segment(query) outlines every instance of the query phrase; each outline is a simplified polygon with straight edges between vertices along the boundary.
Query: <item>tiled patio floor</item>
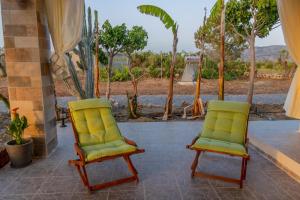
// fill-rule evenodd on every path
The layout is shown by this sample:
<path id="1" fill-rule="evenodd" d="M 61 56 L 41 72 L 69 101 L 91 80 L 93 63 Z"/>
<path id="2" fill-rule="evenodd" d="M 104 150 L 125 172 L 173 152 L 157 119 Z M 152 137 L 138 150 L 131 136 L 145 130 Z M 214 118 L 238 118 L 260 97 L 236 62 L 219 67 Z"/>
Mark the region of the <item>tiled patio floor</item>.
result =
<path id="1" fill-rule="evenodd" d="M 300 164 L 300 134 L 299 130 L 300 126 L 300 120 L 286 120 L 284 121 L 260 121 L 252 122 L 256 126 L 251 126 L 250 130 L 251 134 L 261 141 L 277 149 Z"/>
<path id="2" fill-rule="evenodd" d="M 61 199 L 65 200 L 72 199 L 146 199 L 163 200 L 168 199 L 172 200 L 181 199 L 270 199 L 300 199 L 300 185 L 278 168 L 255 151 L 250 149 L 251 159 L 248 166 L 248 174 L 244 189 L 239 189 L 237 185 L 205 179 L 195 178 L 193 181 L 190 177 L 190 166 L 194 156 L 194 152 L 185 149 L 185 145 L 189 143 L 200 129 L 202 124 L 198 122 L 171 122 L 167 123 L 121 123 L 120 127 L 124 134 L 147 150 L 144 154 L 133 156 L 133 162 L 139 172 L 140 180 L 139 184 L 131 183 L 89 194 L 82 184 L 78 174 L 72 166 L 68 166 L 67 161 L 74 156 L 73 149 L 73 137 L 70 127 L 63 129 L 59 129 L 59 146 L 49 158 L 41 160 L 36 160 L 28 167 L 21 169 L 12 169 L 8 166 L 0 170 L 0 199 Z M 205 154 L 201 160 L 199 169 L 222 175 L 238 177 L 240 170 L 240 161 L 234 158 Z M 89 166 L 88 168 L 93 182 L 105 181 L 129 174 L 125 164 L 121 159 Z"/>

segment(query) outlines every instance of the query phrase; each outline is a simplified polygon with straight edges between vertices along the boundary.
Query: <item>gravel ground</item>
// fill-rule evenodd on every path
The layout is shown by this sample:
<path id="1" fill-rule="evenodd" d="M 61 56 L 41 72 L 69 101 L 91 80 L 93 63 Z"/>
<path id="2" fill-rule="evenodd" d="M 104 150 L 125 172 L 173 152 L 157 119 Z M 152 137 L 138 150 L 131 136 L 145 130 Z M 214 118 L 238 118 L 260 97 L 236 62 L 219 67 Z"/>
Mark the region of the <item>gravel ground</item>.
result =
<path id="1" fill-rule="evenodd" d="M 284 104 L 285 98 L 286 98 L 286 94 L 258 94 L 260 95 L 255 95 L 253 100 L 254 104 L 271 104 L 269 105 L 278 104 Z M 166 97 L 165 95 L 143 95 L 139 97 L 139 104 L 146 105 L 151 105 L 164 106 Z M 174 98 L 173 104 L 177 107 L 181 106 L 184 101 L 188 104 L 192 104 L 193 100 L 193 96 L 191 95 L 175 95 Z M 111 98 L 117 102 L 118 102 L 118 105 L 122 107 L 127 105 L 127 99 L 125 95 L 113 95 Z M 246 101 L 246 95 L 228 95 L 224 97 L 226 100 L 239 101 Z M 66 107 L 68 101 L 75 100 L 76 100 L 76 97 L 68 96 L 70 97 L 58 97 L 58 104 L 64 107 Z M 216 99 L 217 99 L 217 95 L 203 95 L 202 98 L 204 102 L 209 100 Z M 1 101 L 0 103 L 0 112 L 7 112 L 7 110 L 5 106 Z"/>

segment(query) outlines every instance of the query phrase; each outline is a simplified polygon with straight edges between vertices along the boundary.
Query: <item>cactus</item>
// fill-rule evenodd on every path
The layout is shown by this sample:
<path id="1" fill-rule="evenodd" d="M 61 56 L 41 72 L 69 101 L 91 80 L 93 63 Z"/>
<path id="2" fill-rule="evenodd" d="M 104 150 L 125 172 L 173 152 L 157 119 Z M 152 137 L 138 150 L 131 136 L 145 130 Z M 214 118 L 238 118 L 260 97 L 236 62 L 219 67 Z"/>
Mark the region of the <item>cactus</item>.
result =
<path id="1" fill-rule="evenodd" d="M 73 62 L 70 54 L 66 54 L 67 58 L 66 61 L 71 78 L 74 84 L 75 89 L 79 98 L 83 99 L 90 98 L 94 98 L 94 64 L 93 49 L 93 45 L 95 38 L 95 33 L 94 31 L 96 27 L 95 26 L 93 30 L 92 19 L 91 9 L 89 6 L 87 16 L 87 21 L 86 18 L 86 12 L 84 15 L 84 19 L 82 35 L 82 40 L 79 42 L 78 47 L 73 50 L 74 54 L 76 54 L 79 58 L 79 62 L 76 63 L 76 65 Z M 75 65 L 84 72 L 85 78 L 84 84 L 85 83 L 84 87 L 78 76 Z"/>
<path id="2" fill-rule="evenodd" d="M 2 48 L 0 48 L 0 80 L 1 78 L 5 78 L 7 77 L 6 68 L 5 58 L 4 49 Z M 8 109 L 10 108 L 10 105 L 8 97 L 0 93 L 0 101 L 4 101 L 3 102 Z"/>

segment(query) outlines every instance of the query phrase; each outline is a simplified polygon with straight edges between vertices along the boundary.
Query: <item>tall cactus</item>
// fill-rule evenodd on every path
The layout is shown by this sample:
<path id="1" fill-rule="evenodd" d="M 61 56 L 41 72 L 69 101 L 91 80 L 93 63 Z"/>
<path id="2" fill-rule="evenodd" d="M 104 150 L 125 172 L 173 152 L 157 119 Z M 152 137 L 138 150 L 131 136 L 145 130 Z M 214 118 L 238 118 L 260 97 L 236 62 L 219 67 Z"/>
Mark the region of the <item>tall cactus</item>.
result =
<path id="1" fill-rule="evenodd" d="M 77 91 L 78 95 L 81 99 L 92 98 L 94 97 L 94 64 L 93 49 L 93 45 L 95 37 L 94 31 L 92 23 L 92 18 L 91 9 L 89 6 L 88 10 L 87 21 L 86 18 L 86 13 L 84 14 L 84 18 L 82 36 L 82 40 L 79 42 L 78 47 L 72 51 L 79 57 L 79 61 L 76 63 L 77 67 L 83 71 L 85 76 L 84 87 L 78 76 L 75 65 L 72 60 L 70 54 L 66 54 L 67 56 L 67 63 L 70 76 L 74 84 L 75 90 Z"/>

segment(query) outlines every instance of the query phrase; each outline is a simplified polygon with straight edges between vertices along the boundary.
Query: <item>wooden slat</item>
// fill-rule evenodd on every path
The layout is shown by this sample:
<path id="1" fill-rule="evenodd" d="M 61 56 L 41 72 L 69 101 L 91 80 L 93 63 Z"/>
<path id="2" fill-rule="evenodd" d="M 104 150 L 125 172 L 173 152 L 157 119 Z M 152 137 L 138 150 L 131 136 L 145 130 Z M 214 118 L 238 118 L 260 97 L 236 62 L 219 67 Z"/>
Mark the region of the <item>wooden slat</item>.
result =
<path id="1" fill-rule="evenodd" d="M 220 176 L 209 174 L 208 174 L 201 172 L 195 172 L 195 174 L 193 175 L 200 177 L 210 178 L 212 179 L 221 180 L 227 182 L 235 183 L 240 184 L 240 180 L 239 179 L 235 179 L 226 177 Z"/>
<path id="2" fill-rule="evenodd" d="M 109 187 L 125 183 L 130 182 L 136 181 L 138 179 L 134 176 L 129 177 L 125 178 L 124 178 L 105 183 L 92 186 L 91 185 L 89 189 L 92 191 L 99 190 Z"/>

